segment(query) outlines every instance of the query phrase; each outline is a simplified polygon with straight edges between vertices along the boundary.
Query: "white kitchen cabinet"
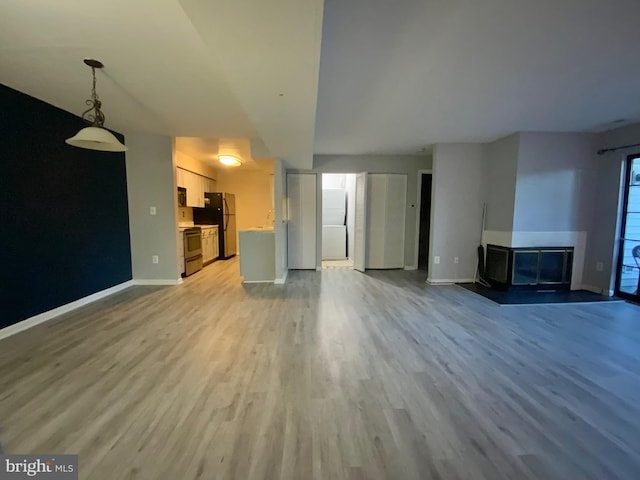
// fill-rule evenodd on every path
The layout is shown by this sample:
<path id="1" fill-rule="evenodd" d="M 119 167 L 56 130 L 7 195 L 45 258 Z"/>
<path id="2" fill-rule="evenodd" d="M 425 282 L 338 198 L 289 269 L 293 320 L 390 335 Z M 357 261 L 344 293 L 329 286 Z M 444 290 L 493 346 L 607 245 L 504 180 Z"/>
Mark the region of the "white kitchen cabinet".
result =
<path id="1" fill-rule="evenodd" d="M 186 188 L 187 192 L 187 206 L 192 207 L 205 207 L 204 193 L 215 192 L 215 180 L 194 173 L 180 168 L 176 168 L 176 180 L 177 186 Z"/>
<path id="2" fill-rule="evenodd" d="M 219 235 L 218 230 L 220 229 L 216 225 L 213 229 L 212 239 L 213 247 L 213 259 L 217 259 L 219 255 Z"/>
<path id="3" fill-rule="evenodd" d="M 204 199 L 205 186 L 204 183 L 204 177 L 199 175 L 195 174 L 194 183 L 196 189 L 197 201 L 197 207 L 201 208 L 205 206 Z"/>
<path id="4" fill-rule="evenodd" d="M 317 202 L 316 193 L 316 174 L 287 174 L 287 183 L 288 209 L 289 214 L 288 235 L 288 265 L 290 269 L 316 269 L 316 206 Z"/>
<path id="5" fill-rule="evenodd" d="M 186 172 L 182 169 L 177 167 L 176 172 L 176 182 L 178 187 L 181 187 L 186 188 L 184 172 Z"/>
<path id="6" fill-rule="evenodd" d="M 380 269 L 404 268 L 404 245 L 406 202 L 406 175 L 394 174 L 368 174 L 367 192 L 366 261 L 366 268 Z"/>
<path id="7" fill-rule="evenodd" d="M 196 207 L 204 207 L 204 193 L 201 176 L 188 171 L 184 171 L 185 181 L 185 187 L 187 191 L 187 206 Z"/>
<path id="8" fill-rule="evenodd" d="M 192 173 L 184 170 L 185 187 L 187 191 L 187 206 L 194 207 L 199 207 L 197 189 L 195 184 L 195 180 L 196 176 Z"/>
<path id="9" fill-rule="evenodd" d="M 214 254 L 213 237 L 213 227 L 202 227 L 202 243 L 203 259 L 203 263 L 207 263 L 213 261 L 215 258 Z"/>
<path id="10" fill-rule="evenodd" d="M 208 187 L 209 189 L 209 179 L 205 177 L 199 177 L 200 185 L 200 190 L 202 193 L 202 205 L 204 208 L 204 193 L 209 192 Z"/>
<path id="11" fill-rule="evenodd" d="M 203 261 L 205 264 L 214 261 L 218 256 L 218 226 L 211 226 L 209 227 L 202 227 L 202 239 Z"/>

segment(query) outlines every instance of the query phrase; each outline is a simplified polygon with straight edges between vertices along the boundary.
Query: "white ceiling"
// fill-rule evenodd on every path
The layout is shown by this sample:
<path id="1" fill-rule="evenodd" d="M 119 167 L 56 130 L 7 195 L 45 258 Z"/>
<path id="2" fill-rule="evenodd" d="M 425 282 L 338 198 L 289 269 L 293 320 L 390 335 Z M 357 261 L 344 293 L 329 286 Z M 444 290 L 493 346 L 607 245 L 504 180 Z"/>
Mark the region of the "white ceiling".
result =
<path id="1" fill-rule="evenodd" d="M 325 7 L 314 153 L 324 154 L 415 153 L 437 142 L 488 141 L 516 131 L 598 131 L 613 128 L 612 122 L 618 119 L 640 121 L 640 1 L 633 0 L 325 0 Z"/>
<path id="2" fill-rule="evenodd" d="M 81 62 L 84 57 L 98 58 L 106 65 L 98 75 L 97 90 L 103 102 L 106 126 L 124 133 L 143 132 L 175 136 L 253 139 L 266 146 L 270 154 L 302 168 L 311 166 L 322 18 L 322 0 L 183 0 L 151 0 L 92 2 L 84 0 L 31 0 L 27 2 L 0 2 L 0 82 L 79 115 L 85 108 L 84 100 L 89 97 L 91 82 L 90 69 Z"/>
<path id="3" fill-rule="evenodd" d="M 273 160 L 269 158 L 254 157 L 252 154 L 252 147 L 248 139 L 230 139 L 226 138 L 222 139 L 195 137 L 176 137 L 175 142 L 175 147 L 176 151 L 200 162 L 218 169 L 228 169 L 236 171 L 259 170 L 273 173 Z M 242 163 L 240 166 L 234 167 L 225 166 L 219 162 L 219 155 L 230 155 L 240 159 Z"/>
<path id="4" fill-rule="evenodd" d="M 488 141 L 516 131 L 598 131 L 611 128 L 614 120 L 640 121 L 640 27 L 640 0 L 325 0 L 306 0 L 152 0 L 92 2 L 84 0 L 31 0 L 27 2 L 0 2 L 0 82 L 79 115 L 90 92 L 90 70 L 80 60 L 92 56 L 106 63 L 97 83 L 109 127 L 124 133 L 145 132 L 184 137 L 203 137 L 202 145 L 225 138 L 250 140 L 251 148 L 285 160 L 290 167 L 310 168 L 313 154 L 417 153 L 437 142 Z"/>

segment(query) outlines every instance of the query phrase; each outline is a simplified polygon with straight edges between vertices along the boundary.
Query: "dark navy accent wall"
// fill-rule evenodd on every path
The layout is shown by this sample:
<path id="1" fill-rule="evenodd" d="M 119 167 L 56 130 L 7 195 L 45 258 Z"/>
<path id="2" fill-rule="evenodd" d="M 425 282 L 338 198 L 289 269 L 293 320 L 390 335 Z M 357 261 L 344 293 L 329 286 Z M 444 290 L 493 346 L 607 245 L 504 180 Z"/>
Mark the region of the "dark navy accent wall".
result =
<path id="1" fill-rule="evenodd" d="M 124 153 L 97 152 L 69 146 L 64 141 L 86 125 L 81 118 L 0 84 L 0 274 L 2 278 L 0 293 L 0 328 L 4 327 L 132 279 L 125 160 Z M 124 136 L 116 134 L 122 142 Z M 81 92 L 78 101 L 83 102 Z"/>

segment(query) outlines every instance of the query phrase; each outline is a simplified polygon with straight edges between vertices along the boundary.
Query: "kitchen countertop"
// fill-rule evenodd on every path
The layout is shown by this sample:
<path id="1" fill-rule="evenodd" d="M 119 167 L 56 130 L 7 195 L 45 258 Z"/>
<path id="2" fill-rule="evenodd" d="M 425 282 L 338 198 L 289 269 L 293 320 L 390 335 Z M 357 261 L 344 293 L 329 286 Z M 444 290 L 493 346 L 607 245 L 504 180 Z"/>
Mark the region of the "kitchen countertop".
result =
<path id="1" fill-rule="evenodd" d="M 274 232 L 274 230 L 273 226 L 265 226 L 263 227 L 259 226 L 257 227 L 253 227 L 245 229 L 239 230 L 239 232 Z"/>

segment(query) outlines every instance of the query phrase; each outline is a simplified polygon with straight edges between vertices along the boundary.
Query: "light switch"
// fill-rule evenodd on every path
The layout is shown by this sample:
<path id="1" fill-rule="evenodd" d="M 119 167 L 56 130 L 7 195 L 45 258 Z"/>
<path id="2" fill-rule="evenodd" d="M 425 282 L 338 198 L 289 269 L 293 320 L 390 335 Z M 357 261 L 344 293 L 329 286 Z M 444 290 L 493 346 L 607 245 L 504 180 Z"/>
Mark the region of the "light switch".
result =
<path id="1" fill-rule="evenodd" d="M 150 211 L 150 215 L 156 215 L 156 207 L 154 206 L 150 206 L 149 211 Z"/>
<path id="2" fill-rule="evenodd" d="M 435 256 L 434 259 L 434 264 L 440 264 L 440 256 Z"/>

